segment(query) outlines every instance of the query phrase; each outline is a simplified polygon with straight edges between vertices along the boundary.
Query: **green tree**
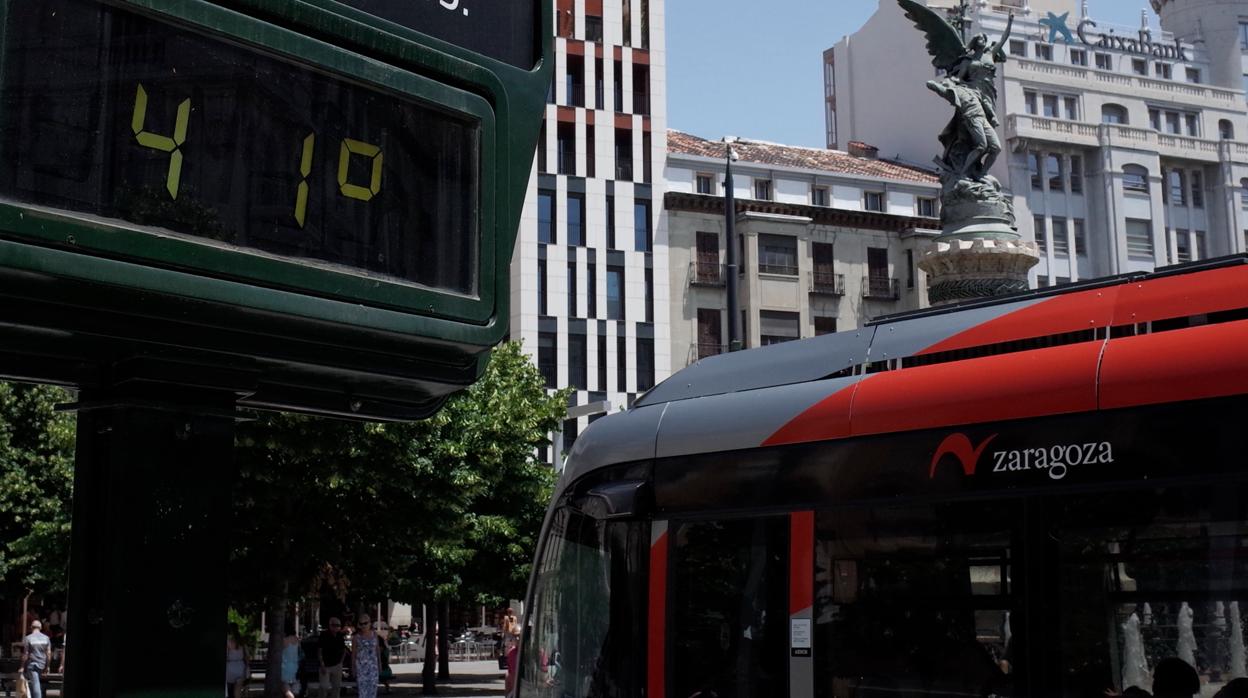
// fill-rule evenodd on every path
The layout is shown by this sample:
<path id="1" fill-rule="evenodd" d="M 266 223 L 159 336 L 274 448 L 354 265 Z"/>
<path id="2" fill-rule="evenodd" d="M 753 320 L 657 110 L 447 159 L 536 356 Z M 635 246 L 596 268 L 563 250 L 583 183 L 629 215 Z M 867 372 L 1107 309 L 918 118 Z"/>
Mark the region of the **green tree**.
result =
<path id="1" fill-rule="evenodd" d="M 239 428 L 233 528 L 234 550 L 231 565 L 232 602 L 240 609 L 268 612 L 270 647 L 278 647 L 289 602 L 329 586 L 362 601 L 397 600 L 501 599 L 520 592 L 553 478 L 550 468 L 534 460 L 533 453 L 566 414 L 566 393 L 547 394 L 540 374 L 514 342 L 497 347 L 482 379 L 449 401 L 439 413 L 425 421 L 408 423 L 362 423 L 265 413 Z M 272 652 L 266 694 L 279 693 L 279 653 Z"/>
<path id="2" fill-rule="evenodd" d="M 67 587 L 75 430 L 75 420 L 72 414 L 55 411 L 56 404 L 71 402 L 69 393 L 58 387 L 0 382 L 0 579 L 6 595 L 19 595 L 30 589 L 41 595 L 62 593 Z"/>

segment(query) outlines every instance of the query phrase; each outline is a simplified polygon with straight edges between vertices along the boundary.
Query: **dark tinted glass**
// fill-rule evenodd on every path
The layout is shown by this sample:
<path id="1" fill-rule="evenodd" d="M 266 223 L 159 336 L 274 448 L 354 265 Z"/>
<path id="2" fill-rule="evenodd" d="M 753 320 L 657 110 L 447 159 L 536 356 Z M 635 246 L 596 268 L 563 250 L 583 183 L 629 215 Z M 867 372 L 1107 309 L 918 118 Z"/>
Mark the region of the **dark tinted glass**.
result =
<path id="1" fill-rule="evenodd" d="M 338 0 L 345 4 L 453 44 L 521 68 L 529 69 L 535 65 L 538 47 L 536 31 L 538 5 L 536 0 Z"/>
<path id="2" fill-rule="evenodd" d="M 287 257 L 318 261 L 463 293 L 475 292 L 479 220 L 479 128 L 476 123 L 383 90 L 343 80 L 242 47 L 115 8 L 81 0 L 9 3 L 4 31 L 0 192 L 18 200 L 159 227 L 189 236 Z"/>

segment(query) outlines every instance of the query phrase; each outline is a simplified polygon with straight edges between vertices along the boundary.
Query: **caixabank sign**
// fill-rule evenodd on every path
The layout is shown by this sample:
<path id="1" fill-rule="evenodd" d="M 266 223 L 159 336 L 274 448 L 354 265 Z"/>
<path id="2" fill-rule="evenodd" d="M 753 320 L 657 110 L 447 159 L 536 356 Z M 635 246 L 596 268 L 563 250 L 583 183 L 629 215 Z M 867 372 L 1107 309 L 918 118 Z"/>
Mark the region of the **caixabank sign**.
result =
<path id="1" fill-rule="evenodd" d="M 0 374 L 75 384 L 133 379 L 230 386 L 245 404 L 358 416 L 418 417 L 479 376 L 485 353 L 507 333 L 509 264 L 551 69 L 551 8 L 548 0 L 238 0 L 227 4 L 202 0 L 41 0 L 0 6 L 0 328 Z"/>
<path id="2" fill-rule="evenodd" d="M 1085 17 L 1072 24 L 1069 12 L 1059 15 L 1049 11 L 1039 22 L 1043 31 L 1047 31 L 1047 43 L 1056 43 L 1059 39 L 1068 44 L 1080 43 L 1092 49 L 1114 51 L 1158 59 L 1185 62 L 1191 60 L 1187 49 L 1177 37 L 1169 42 L 1153 41 L 1152 31 L 1142 28 L 1135 34 L 1120 34 L 1111 29 L 1101 32 L 1093 19 Z"/>

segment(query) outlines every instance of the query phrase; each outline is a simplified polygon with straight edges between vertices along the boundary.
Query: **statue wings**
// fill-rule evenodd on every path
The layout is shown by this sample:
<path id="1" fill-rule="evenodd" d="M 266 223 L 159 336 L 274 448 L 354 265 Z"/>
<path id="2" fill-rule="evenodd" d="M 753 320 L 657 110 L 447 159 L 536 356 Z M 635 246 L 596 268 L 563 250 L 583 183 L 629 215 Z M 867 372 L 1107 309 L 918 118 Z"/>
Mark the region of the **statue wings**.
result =
<path id="1" fill-rule="evenodd" d="M 926 47 L 932 58 L 932 63 L 935 67 L 948 71 L 966 54 L 966 48 L 958 31 L 934 10 L 914 0 L 897 0 L 907 18 L 911 20 L 917 28 L 925 34 L 927 41 Z"/>

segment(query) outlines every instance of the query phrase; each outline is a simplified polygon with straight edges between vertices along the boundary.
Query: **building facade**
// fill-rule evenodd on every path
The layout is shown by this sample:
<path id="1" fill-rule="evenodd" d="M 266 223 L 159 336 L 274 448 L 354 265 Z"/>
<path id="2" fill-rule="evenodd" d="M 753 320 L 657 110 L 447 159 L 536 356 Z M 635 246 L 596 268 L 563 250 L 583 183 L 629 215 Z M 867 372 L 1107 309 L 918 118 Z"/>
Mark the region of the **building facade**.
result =
<path id="1" fill-rule="evenodd" d="M 663 0 L 556 0 L 555 74 L 512 263 L 511 282 L 511 338 L 521 339 L 551 388 L 574 387 L 573 414 L 583 413 L 566 421 L 552 451 L 541 455 L 550 462 L 559 463 L 559 455 L 601 411 L 590 406 L 608 402 L 611 410 L 622 408 L 670 372 L 666 246 L 661 228 L 662 158 L 666 145 Z"/>
<path id="2" fill-rule="evenodd" d="M 740 160 L 732 163 L 740 273 L 738 292 L 745 348 L 856 328 L 880 315 L 922 307 L 926 304 L 925 275 L 914 263 L 937 229 L 939 182 L 928 170 L 877 159 L 873 148 L 854 143 L 853 153 L 739 140 L 731 146 Z M 669 266 L 671 358 L 673 370 L 728 349 L 724 188 L 726 144 L 669 130 L 664 203 Z"/>
<path id="3" fill-rule="evenodd" d="M 1244 251 L 1248 227 L 1248 200 L 1242 195 L 1248 183 L 1248 126 L 1241 67 L 1231 72 L 1211 43 L 1153 29 L 1108 26 L 1072 0 L 1006 0 L 1001 3 L 971 3 L 968 33 L 985 32 L 995 40 L 1003 35 L 1010 13 L 1016 18 L 1006 49 L 1010 59 L 999 71 L 997 109 L 1004 149 L 992 172 L 1014 196 L 1019 232 L 1038 245 L 1042 259 L 1032 272 L 1033 284 L 1044 286 Z M 935 75 L 921 35 L 905 17 L 895 0 L 881 0 L 878 11 L 861 29 L 824 53 L 824 63 L 829 145 L 849 139 L 869 141 L 907 161 L 930 162 L 940 148 L 935 138 L 950 117 L 949 106 L 922 86 Z M 1210 0 L 1168 0 L 1171 14 L 1199 27 L 1195 17 L 1213 7 L 1248 5 Z M 954 3 L 931 0 L 932 8 Z"/>

